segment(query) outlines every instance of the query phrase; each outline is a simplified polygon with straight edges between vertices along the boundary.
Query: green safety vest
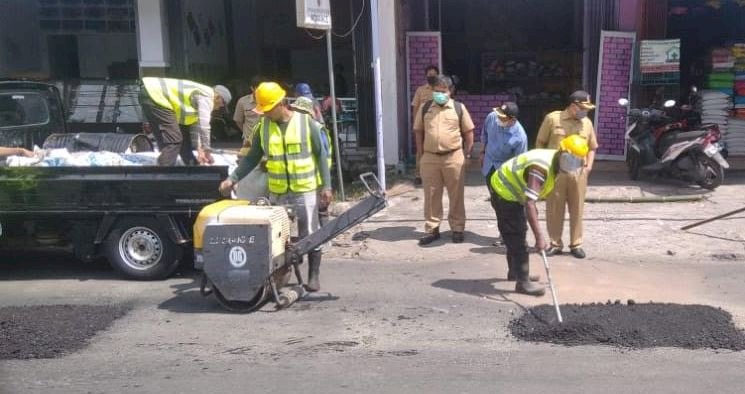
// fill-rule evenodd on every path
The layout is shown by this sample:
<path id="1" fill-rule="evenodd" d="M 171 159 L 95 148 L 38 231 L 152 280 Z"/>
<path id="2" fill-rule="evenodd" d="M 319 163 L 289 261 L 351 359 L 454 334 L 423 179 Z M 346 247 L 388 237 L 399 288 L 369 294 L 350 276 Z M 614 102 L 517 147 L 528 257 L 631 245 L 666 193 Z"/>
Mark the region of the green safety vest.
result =
<path id="1" fill-rule="evenodd" d="M 328 145 L 328 154 L 327 163 L 330 172 L 333 164 L 333 142 L 331 138 L 331 134 L 328 128 L 323 125 L 319 123 L 319 127 L 321 128 L 321 132 L 325 134 L 327 139 Z M 322 179 L 320 173 L 320 169 L 318 169 L 316 176 L 318 185 L 323 185 Z"/>
<path id="2" fill-rule="evenodd" d="M 268 176 L 268 188 L 271 193 L 278 194 L 284 194 L 288 192 L 302 193 L 315 191 L 319 185 L 316 176 L 317 168 L 312 152 L 312 147 L 310 135 L 310 116 L 293 111 L 293 115 L 284 134 L 276 123 L 263 116 L 260 122 L 260 138 L 264 154 L 267 161 L 266 165 Z"/>
<path id="3" fill-rule="evenodd" d="M 525 170 L 532 166 L 536 166 L 546 171 L 546 179 L 539 194 L 539 199 L 544 199 L 550 194 L 553 189 L 555 181 L 555 175 L 552 169 L 554 160 L 557 150 L 549 149 L 534 149 L 519 155 L 505 162 L 491 177 L 490 182 L 493 189 L 499 196 L 506 200 L 521 203 L 525 203 L 527 199 L 526 194 L 527 184 L 525 174 Z"/>
<path id="4" fill-rule="evenodd" d="M 211 87 L 187 80 L 164 78 L 150 77 L 146 77 L 141 80 L 149 97 L 157 104 L 162 107 L 173 111 L 179 124 L 187 126 L 198 122 L 198 111 L 194 108 L 191 98 L 195 92 L 204 95 L 212 100 L 214 96 L 214 92 Z"/>

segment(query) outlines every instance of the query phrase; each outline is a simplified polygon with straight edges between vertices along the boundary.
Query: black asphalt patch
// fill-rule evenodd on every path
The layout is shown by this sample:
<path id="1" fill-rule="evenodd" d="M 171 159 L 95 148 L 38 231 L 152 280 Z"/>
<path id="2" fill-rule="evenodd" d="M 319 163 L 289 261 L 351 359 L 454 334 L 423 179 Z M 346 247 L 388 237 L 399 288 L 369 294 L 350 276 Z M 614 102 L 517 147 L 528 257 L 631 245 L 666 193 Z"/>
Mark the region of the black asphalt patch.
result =
<path id="1" fill-rule="evenodd" d="M 510 323 L 509 328 L 513 335 L 522 341 L 543 342 L 570 346 L 593 345 L 604 345 L 635 349 L 659 347 L 672 347 L 690 349 L 724 349 L 736 351 L 745 350 L 745 333 L 736 327 L 729 312 L 709 306 L 652 303 L 638 304 L 631 302 L 626 306 L 618 301 L 614 304 L 608 303 L 604 304 L 562 305 L 561 310 L 564 322 L 559 325 L 553 305 L 542 305 L 532 308 L 526 313 Z"/>
<path id="2" fill-rule="evenodd" d="M 84 348 L 92 337 L 98 332 L 106 329 L 117 319 L 123 316 L 130 308 L 114 305 L 43 305 L 39 306 L 4 307 L 0 309 L 0 359 L 36 359 L 60 357 Z"/>

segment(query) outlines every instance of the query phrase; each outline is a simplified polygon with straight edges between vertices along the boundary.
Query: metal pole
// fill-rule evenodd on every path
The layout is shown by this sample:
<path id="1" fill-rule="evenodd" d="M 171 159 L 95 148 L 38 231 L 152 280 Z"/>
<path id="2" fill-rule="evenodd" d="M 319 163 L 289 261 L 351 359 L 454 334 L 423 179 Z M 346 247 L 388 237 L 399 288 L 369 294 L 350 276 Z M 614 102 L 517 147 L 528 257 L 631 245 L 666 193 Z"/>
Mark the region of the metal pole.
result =
<path id="1" fill-rule="evenodd" d="M 545 251 L 541 250 L 541 255 L 547 275 L 554 305 L 557 316 L 558 321 L 560 324 L 563 323 L 563 320 L 555 289 L 551 275 L 548 261 L 546 256 Z"/>
<path id="2" fill-rule="evenodd" d="M 691 224 L 681 227 L 681 230 L 686 230 L 714 221 L 730 216 L 731 216 L 738 213 L 745 212 L 745 208 L 741 208 L 736 210 L 720 215 L 707 219 Z"/>
<path id="3" fill-rule="evenodd" d="M 328 67 L 329 73 L 329 81 L 331 100 L 332 127 L 334 142 L 334 148 L 338 179 L 340 192 L 342 201 L 346 201 L 342 171 L 340 153 L 340 141 L 338 133 L 336 105 L 335 80 L 333 65 L 332 42 L 332 32 L 330 28 L 326 34 Z"/>
<path id="4" fill-rule="evenodd" d="M 384 139 L 382 123 L 382 93 L 381 80 L 380 59 L 379 36 L 379 13 L 378 0 L 371 0 L 372 47 L 374 80 L 375 116 L 376 120 L 377 148 L 377 162 L 378 178 L 382 188 L 385 192 L 386 188 L 384 150 Z"/>

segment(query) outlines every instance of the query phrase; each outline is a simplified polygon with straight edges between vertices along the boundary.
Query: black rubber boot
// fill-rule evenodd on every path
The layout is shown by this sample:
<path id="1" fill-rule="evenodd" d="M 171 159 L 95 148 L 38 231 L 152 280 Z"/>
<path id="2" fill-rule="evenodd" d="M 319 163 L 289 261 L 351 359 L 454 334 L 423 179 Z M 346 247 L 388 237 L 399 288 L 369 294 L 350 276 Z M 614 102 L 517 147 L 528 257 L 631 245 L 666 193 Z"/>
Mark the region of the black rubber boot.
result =
<path id="1" fill-rule="evenodd" d="M 517 280 L 515 290 L 516 293 L 524 294 L 534 296 L 543 296 L 545 293 L 545 288 L 541 285 L 530 281 L 529 268 L 529 262 L 527 260 L 523 262 L 514 264 L 517 271 Z"/>
<path id="2" fill-rule="evenodd" d="M 308 254 L 308 282 L 305 286 L 307 291 L 312 292 L 316 292 L 320 290 L 319 273 L 322 255 L 322 252 L 318 251 L 315 251 Z"/>
<path id="3" fill-rule="evenodd" d="M 508 268 L 507 281 L 515 281 L 517 280 L 517 276 L 516 271 L 518 271 L 514 269 L 514 265 L 512 262 L 512 260 L 508 254 L 507 258 L 508 264 Z M 540 276 L 538 275 L 529 275 L 529 280 L 532 282 L 536 282 L 540 280 Z"/>

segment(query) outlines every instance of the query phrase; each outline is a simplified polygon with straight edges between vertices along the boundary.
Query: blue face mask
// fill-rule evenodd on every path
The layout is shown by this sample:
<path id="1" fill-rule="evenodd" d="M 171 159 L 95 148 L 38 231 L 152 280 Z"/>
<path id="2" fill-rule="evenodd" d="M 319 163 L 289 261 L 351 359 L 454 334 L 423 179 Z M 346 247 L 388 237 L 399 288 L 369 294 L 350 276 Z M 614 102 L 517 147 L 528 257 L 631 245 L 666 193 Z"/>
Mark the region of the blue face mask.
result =
<path id="1" fill-rule="evenodd" d="M 439 105 L 443 105 L 447 103 L 449 99 L 449 97 L 447 93 L 439 92 L 433 92 L 433 101 L 437 104 Z"/>

